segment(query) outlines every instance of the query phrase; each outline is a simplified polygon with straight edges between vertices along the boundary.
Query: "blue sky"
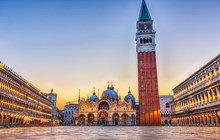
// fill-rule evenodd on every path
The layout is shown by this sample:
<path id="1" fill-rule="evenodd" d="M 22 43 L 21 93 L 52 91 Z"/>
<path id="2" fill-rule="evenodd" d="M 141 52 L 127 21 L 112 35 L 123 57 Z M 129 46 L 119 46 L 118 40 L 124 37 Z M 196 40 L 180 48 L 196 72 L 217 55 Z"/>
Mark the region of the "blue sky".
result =
<path id="1" fill-rule="evenodd" d="M 0 0 L 0 60 L 5 63 L 44 92 L 49 92 L 52 87 L 58 94 L 59 99 L 57 103 L 62 107 L 65 102 L 77 99 L 78 89 L 80 88 L 84 96 L 91 95 L 94 86 L 101 91 L 106 88 L 108 80 L 113 80 L 115 84 L 115 88 L 119 89 L 119 93 L 122 97 L 127 94 L 129 85 L 133 93 L 137 97 L 137 71 L 135 43 L 136 22 L 138 18 L 141 4 L 141 0 L 18 0 Z M 220 51 L 220 19 L 219 15 L 220 11 L 220 0 L 146 0 L 147 5 L 154 22 L 154 28 L 156 31 L 157 59 L 160 95 L 165 94 L 172 93 L 172 89 L 191 74 L 217 55 Z"/>

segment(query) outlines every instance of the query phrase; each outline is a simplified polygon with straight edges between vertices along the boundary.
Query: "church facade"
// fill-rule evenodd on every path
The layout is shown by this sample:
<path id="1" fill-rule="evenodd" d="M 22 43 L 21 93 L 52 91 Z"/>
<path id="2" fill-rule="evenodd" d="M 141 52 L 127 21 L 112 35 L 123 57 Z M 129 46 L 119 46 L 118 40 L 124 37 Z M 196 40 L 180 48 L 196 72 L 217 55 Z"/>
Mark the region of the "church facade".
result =
<path id="1" fill-rule="evenodd" d="M 79 99 L 78 108 L 78 115 L 79 113 L 78 120 L 78 125 L 83 126 L 94 126 L 99 125 L 103 126 L 108 125 L 113 125 L 115 126 L 120 125 L 127 126 L 136 125 L 136 117 L 135 102 L 135 98 L 129 90 L 128 94 L 123 98 L 125 99 L 121 99 L 117 92 L 115 91 L 113 85 L 110 87 L 109 85 L 108 87 L 102 94 L 100 98 L 96 95 L 95 90 L 93 93 L 87 100 L 83 99 Z"/>

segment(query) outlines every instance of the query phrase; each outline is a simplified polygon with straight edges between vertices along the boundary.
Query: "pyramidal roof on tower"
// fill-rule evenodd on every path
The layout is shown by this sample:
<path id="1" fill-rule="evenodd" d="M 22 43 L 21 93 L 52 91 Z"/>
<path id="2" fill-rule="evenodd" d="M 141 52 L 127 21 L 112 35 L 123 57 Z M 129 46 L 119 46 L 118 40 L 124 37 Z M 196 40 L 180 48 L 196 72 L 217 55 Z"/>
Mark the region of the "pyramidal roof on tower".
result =
<path id="1" fill-rule="evenodd" d="M 146 4 L 145 0 L 142 0 L 141 10 L 140 13 L 139 17 L 139 21 L 148 21 L 152 20 L 148 9 Z"/>

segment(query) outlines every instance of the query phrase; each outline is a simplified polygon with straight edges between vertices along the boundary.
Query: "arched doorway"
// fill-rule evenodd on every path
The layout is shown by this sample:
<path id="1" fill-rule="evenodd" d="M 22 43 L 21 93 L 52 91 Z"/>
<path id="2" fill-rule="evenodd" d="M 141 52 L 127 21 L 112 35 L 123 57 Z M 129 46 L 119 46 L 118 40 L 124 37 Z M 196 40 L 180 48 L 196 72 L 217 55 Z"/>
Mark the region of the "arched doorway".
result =
<path id="1" fill-rule="evenodd" d="M 129 116 L 126 114 L 122 114 L 121 118 L 122 122 L 122 125 L 127 125 L 128 123 Z"/>
<path id="2" fill-rule="evenodd" d="M 105 111 L 101 111 L 98 115 L 98 125 L 100 125 L 105 126 L 103 125 L 108 125 L 108 113 Z"/>
<path id="3" fill-rule="evenodd" d="M 112 124 L 117 126 L 118 124 L 119 126 L 119 117 L 118 113 L 114 113 L 112 117 Z"/>
<path id="4" fill-rule="evenodd" d="M 134 114 L 132 114 L 131 117 L 131 125 L 134 126 L 135 125 L 135 121 L 136 119 Z"/>
<path id="5" fill-rule="evenodd" d="M 95 123 L 95 116 L 92 114 L 88 114 L 88 125 L 94 125 Z"/>
<path id="6" fill-rule="evenodd" d="M 166 119 L 165 121 L 165 125 L 168 125 L 168 121 Z"/>
<path id="7" fill-rule="evenodd" d="M 84 114 L 81 114 L 79 117 L 79 121 L 78 119 L 79 125 L 85 125 L 85 118 L 86 118 Z"/>

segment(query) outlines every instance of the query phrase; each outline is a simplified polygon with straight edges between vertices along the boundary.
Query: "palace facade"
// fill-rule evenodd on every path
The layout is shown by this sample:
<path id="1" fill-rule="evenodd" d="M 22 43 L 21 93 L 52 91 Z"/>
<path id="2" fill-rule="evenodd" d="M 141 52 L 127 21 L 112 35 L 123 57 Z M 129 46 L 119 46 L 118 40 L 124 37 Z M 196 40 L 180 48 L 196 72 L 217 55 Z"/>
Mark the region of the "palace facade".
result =
<path id="1" fill-rule="evenodd" d="M 128 94 L 122 99 L 119 97 L 117 92 L 115 91 L 113 86 L 110 87 L 108 86 L 107 90 L 103 91 L 101 98 L 98 97 L 95 92 L 86 100 L 82 98 L 82 99 L 79 100 L 78 107 L 78 114 L 79 112 L 78 123 L 80 125 L 87 125 L 91 126 L 96 125 L 127 125 L 131 126 L 132 125 L 136 125 L 136 116 L 135 103 L 135 99 L 134 97 L 129 90 Z"/>
<path id="2" fill-rule="evenodd" d="M 219 126 L 220 124 L 220 54 L 217 56 L 197 71 L 173 89 L 174 97 L 174 99 L 172 105 L 172 122 L 176 124 L 177 125 L 184 125 L 207 126 Z"/>
<path id="3" fill-rule="evenodd" d="M 69 126 L 74 125 L 76 125 L 78 120 L 78 104 L 74 102 L 68 102 L 63 111 L 63 125 Z M 75 114 L 77 115 L 74 115 Z"/>
<path id="4" fill-rule="evenodd" d="M 51 121 L 52 113 L 51 115 L 52 108 L 52 104 L 50 100 L 44 96 L 42 92 L 19 75 L 11 69 L 2 63 L 0 61 L 0 126 L 6 126 L 4 127 L 13 126 L 28 126 L 47 125 Z"/>
<path id="5" fill-rule="evenodd" d="M 171 116 L 171 108 L 170 103 L 173 99 L 173 96 L 171 95 L 161 95 L 160 98 L 160 105 L 161 121 L 163 122 L 161 122 L 163 126 L 172 125 Z"/>

